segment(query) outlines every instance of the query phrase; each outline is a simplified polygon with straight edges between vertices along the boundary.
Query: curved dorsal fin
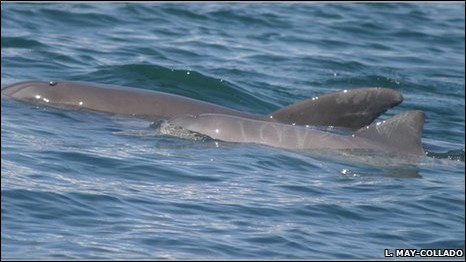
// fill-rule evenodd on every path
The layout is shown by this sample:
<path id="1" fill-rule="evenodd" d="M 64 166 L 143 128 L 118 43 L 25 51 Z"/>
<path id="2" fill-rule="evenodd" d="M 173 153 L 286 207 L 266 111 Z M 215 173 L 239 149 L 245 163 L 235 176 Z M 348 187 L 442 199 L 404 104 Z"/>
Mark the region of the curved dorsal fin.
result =
<path id="1" fill-rule="evenodd" d="M 378 122 L 366 127 L 360 129 L 354 133 L 354 136 L 366 139 L 392 148 L 396 151 L 400 151 L 415 154 L 423 154 L 424 152 L 422 145 L 421 139 L 425 116 L 425 112 L 418 110 L 413 110 L 400 113 L 384 121 Z"/>
<path id="2" fill-rule="evenodd" d="M 377 87 L 371 88 L 360 88 L 338 91 L 307 99 L 282 108 L 265 117 L 273 119 L 278 122 L 289 124 L 308 125 L 337 126 L 351 128 L 360 128 L 370 124 L 380 115 L 389 109 L 399 104 L 403 101 L 402 95 L 397 91 L 392 89 Z"/>

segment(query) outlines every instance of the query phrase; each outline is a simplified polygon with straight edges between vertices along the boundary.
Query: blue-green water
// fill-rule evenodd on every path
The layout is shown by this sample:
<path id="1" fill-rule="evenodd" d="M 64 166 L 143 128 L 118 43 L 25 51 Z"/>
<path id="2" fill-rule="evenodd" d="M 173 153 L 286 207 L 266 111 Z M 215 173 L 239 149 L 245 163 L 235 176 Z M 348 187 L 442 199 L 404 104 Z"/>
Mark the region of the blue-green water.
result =
<path id="1" fill-rule="evenodd" d="M 209 140 L 199 141 L 156 134 L 145 121 L 78 111 L 56 109 L 1 99 L 1 258 L 83 259 L 145 259 L 253 259 L 384 258 L 384 249 L 411 248 L 465 249 L 465 174 L 464 170 L 465 90 L 465 4 L 305 4 L 268 3 L 98 4 L 13 4 L 1 2 L 1 84 L 30 79 L 51 80 L 75 80 L 123 85 L 179 94 L 250 112 L 267 113 L 299 100 L 335 90 L 366 86 L 382 86 L 399 90 L 406 99 L 401 105 L 387 112 L 382 119 L 412 108 L 427 112 L 423 140 L 427 153 L 414 167 L 399 166 L 388 157 L 377 160 L 379 164 L 371 164 L 370 155 L 358 161 L 250 144 L 233 144 Z"/>

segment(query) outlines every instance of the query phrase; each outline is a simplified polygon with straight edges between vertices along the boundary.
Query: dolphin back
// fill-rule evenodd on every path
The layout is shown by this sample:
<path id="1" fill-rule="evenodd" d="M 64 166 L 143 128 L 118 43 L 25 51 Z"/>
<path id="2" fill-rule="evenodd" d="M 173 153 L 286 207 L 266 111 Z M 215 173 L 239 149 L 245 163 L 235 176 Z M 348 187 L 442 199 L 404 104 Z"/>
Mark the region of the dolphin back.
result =
<path id="1" fill-rule="evenodd" d="M 390 108 L 402 102 L 403 98 L 399 92 L 391 89 L 375 87 L 371 88 L 358 88 L 329 93 L 307 99 L 282 108 L 268 115 L 262 115 L 239 111 L 210 103 L 176 95 L 145 89 L 124 87 L 112 85 L 70 81 L 24 81 L 1 87 L 2 97 L 10 97 L 18 100 L 62 108 L 75 108 L 114 114 L 119 114 L 143 117 L 158 117 L 170 119 L 189 114 L 195 115 L 207 113 L 224 114 L 287 124 L 325 126 L 336 126 L 357 129 L 368 125 L 376 118 Z"/>
<path id="2" fill-rule="evenodd" d="M 386 120 L 361 128 L 351 135 L 343 135 L 311 129 L 306 127 L 251 119 L 228 115 L 218 114 L 207 114 L 178 118 L 171 121 L 173 125 L 220 140 L 229 142 L 252 143 L 263 144 L 276 147 L 291 149 L 329 149 L 344 150 L 359 149 L 419 155 L 424 153 L 421 141 L 422 130 L 425 116 L 422 111 L 406 111 Z"/>

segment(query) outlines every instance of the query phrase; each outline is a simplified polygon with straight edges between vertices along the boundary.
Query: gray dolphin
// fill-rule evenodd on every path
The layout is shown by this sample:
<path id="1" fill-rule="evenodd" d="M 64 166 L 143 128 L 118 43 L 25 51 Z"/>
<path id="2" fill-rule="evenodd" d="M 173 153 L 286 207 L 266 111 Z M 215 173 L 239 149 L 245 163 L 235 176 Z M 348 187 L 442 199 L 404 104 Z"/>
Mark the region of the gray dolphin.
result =
<path id="1" fill-rule="evenodd" d="M 170 121 L 172 125 L 205 135 L 215 139 L 231 142 L 254 143 L 289 149 L 325 149 L 352 150 L 356 149 L 418 155 L 424 154 L 421 138 L 425 115 L 422 111 L 415 110 L 404 112 L 386 120 L 362 128 L 350 135 L 343 135 L 315 130 L 304 127 L 244 118 L 236 116 L 219 114 L 202 114 L 198 116 L 183 117 Z"/>
<path id="2" fill-rule="evenodd" d="M 214 104 L 177 95 L 143 89 L 124 87 L 112 85 L 65 81 L 25 81 L 2 87 L 2 97 L 10 97 L 18 100 L 63 108 L 78 108 L 106 113 L 136 116 L 147 118 L 157 118 L 172 119 L 190 115 L 198 115 L 207 113 L 220 114 L 248 119 L 288 124 L 305 125 L 337 126 L 351 128 L 360 128 L 369 124 L 376 118 L 387 110 L 401 103 L 403 99 L 400 93 L 392 89 L 376 87 L 372 88 L 358 88 L 339 91 L 316 96 L 282 108 L 267 115 L 262 115 L 239 111 Z"/>

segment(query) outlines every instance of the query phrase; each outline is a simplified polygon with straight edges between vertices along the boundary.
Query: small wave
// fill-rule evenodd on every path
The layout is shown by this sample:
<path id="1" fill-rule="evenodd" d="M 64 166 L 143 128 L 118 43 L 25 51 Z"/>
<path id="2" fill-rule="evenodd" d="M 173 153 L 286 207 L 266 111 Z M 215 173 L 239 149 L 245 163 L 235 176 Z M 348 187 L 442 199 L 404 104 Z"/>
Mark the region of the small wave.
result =
<path id="1" fill-rule="evenodd" d="M 393 78 L 388 76 L 380 75 L 366 75 L 368 76 L 363 76 L 343 78 L 336 78 L 327 80 L 324 85 L 330 86 L 334 86 L 345 87 L 352 86 L 356 87 L 371 86 L 387 87 L 392 88 L 401 85 L 401 80 Z"/>
<path id="2" fill-rule="evenodd" d="M 46 47 L 46 45 L 37 40 L 34 40 L 23 37 L 2 37 L 1 40 L 1 44 L 2 48 L 39 48 Z"/>
<path id="3" fill-rule="evenodd" d="M 66 23 L 70 25 L 79 26 L 80 28 L 87 27 L 91 28 L 101 26 L 108 26 L 120 22 L 116 16 L 107 15 L 102 12 L 98 13 L 85 10 L 85 5 L 77 5 L 73 8 L 69 8 L 64 5 L 62 10 L 58 5 L 53 8 L 46 7 L 39 10 L 42 16 L 49 19 L 53 23 L 59 19 L 60 19 L 61 23 Z"/>
<path id="4" fill-rule="evenodd" d="M 431 152 L 426 152 L 426 156 L 431 157 L 435 159 L 445 159 L 457 161 L 461 162 L 465 162 L 465 150 L 463 149 L 459 150 L 451 150 L 443 153 Z"/>
<path id="5" fill-rule="evenodd" d="M 182 128 L 175 125 L 174 125 L 168 121 L 158 121 L 160 122 L 155 122 L 151 127 L 157 129 L 160 134 L 174 136 L 181 138 L 194 140 L 197 141 L 207 141 L 212 140 L 211 138 L 205 135 Z"/>

